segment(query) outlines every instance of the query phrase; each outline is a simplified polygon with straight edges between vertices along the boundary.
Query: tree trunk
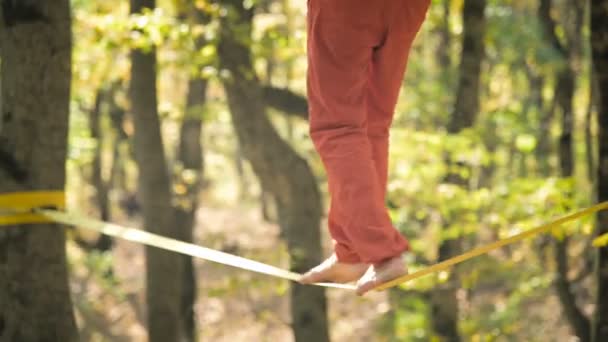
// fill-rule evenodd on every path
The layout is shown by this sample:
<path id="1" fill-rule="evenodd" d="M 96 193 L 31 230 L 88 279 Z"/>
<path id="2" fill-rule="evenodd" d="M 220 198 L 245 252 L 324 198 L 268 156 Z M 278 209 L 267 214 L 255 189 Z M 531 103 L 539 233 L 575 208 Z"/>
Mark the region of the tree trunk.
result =
<path id="1" fill-rule="evenodd" d="M 302 272 L 318 264 L 322 257 L 320 230 L 321 213 L 320 196 L 315 179 L 307 163 L 278 135 L 267 116 L 262 89 L 254 72 L 250 49 L 242 34 L 251 32 L 253 10 L 246 10 L 240 0 L 223 0 L 218 2 L 226 7 L 227 13 L 222 19 L 219 46 L 218 51 L 222 68 L 230 71 L 230 76 L 224 79 L 224 83 L 234 127 L 244 154 L 249 161 L 263 188 L 272 194 L 278 204 L 280 225 L 287 242 L 291 257 L 290 268 L 296 272 Z M 327 307 L 324 289 L 319 287 L 305 286 L 293 283 L 291 287 L 291 302 L 292 326 L 296 341 L 329 341 L 329 335 L 327 319 Z"/>
<path id="2" fill-rule="evenodd" d="M 117 102 L 115 96 L 108 97 L 108 111 L 111 123 L 113 134 L 113 151 L 112 164 L 110 174 L 109 187 L 118 190 L 121 195 L 119 202 L 120 207 L 125 211 L 130 218 L 139 210 L 136 202 L 132 203 L 129 201 L 130 191 L 127 186 L 127 182 L 126 161 L 135 159 L 133 153 L 132 143 L 124 125 L 125 123 L 126 111 Z M 115 93 L 124 86 L 120 81 L 115 81 L 111 86 L 111 92 Z"/>
<path id="3" fill-rule="evenodd" d="M 463 11 L 463 29 L 461 61 L 459 67 L 459 77 L 457 89 L 456 102 L 448 126 L 448 134 L 457 134 L 473 126 L 479 110 L 479 106 L 481 65 L 484 58 L 484 46 L 483 39 L 485 32 L 485 12 L 486 0 L 465 0 Z M 458 304 L 456 296 L 456 290 L 451 284 L 447 288 L 436 288 L 431 295 L 432 328 L 434 333 L 443 341 L 461 341 L 458 329 Z M 459 253 L 460 247 L 460 239 L 444 240 L 439 247 L 439 261 L 445 260 Z M 449 170 L 444 181 L 467 188 L 469 180 Z M 454 161 L 448 153 L 446 162 L 448 170 L 467 166 L 460 162 Z M 449 226 L 450 222 L 444 222 L 445 227 Z M 453 280 L 457 277 L 452 273 Z M 450 281 L 453 285 L 456 281 Z"/>
<path id="4" fill-rule="evenodd" d="M 591 43 L 594 68 L 598 81 L 598 100 L 599 104 L 598 117 L 598 152 L 597 163 L 598 167 L 597 176 L 597 194 L 599 202 L 608 201 L 608 20 L 608 0 L 591 0 Z M 592 334 L 592 342 L 608 341 L 608 246 L 597 249 L 596 260 L 596 283 L 597 292 L 596 296 L 597 304 L 594 317 L 594 324 Z M 598 214 L 597 234 L 608 234 L 608 212 L 604 211 Z"/>
<path id="5" fill-rule="evenodd" d="M 447 77 L 450 73 L 452 65 L 450 55 L 451 42 L 450 21 L 450 14 L 451 16 L 450 7 L 450 0 L 442 0 L 441 2 L 443 14 L 442 15 L 440 28 L 438 30 L 439 38 L 439 42 L 437 49 L 437 60 L 441 69 L 445 72 L 445 80 L 449 80 L 449 77 Z"/>
<path id="6" fill-rule="evenodd" d="M 170 179 L 164 153 L 157 107 L 156 72 L 156 54 L 153 48 L 149 53 L 134 49 L 131 53 L 131 80 L 129 92 L 134 122 L 134 141 L 135 157 L 139 172 L 139 184 L 138 191 L 143 210 L 144 226 L 150 232 L 173 238 L 180 238 L 178 229 L 174 228 L 174 217 L 171 199 Z M 182 272 L 182 259 L 180 255 L 146 246 L 146 288 L 148 315 L 147 319 L 150 342 L 180 341 L 181 326 L 180 311 Z M 140 13 L 144 8 L 154 9 L 155 0 L 131 0 L 131 13 Z"/>
<path id="7" fill-rule="evenodd" d="M 568 277 L 569 270 L 567 250 L 569 238 L 565 236 L 562 241 L 555 239 L 554 243 L 555 251 L 555 256 L 558 270 L 555 282 L 556 291 L 562 305 L 565 314 L 571 326 L 575 333 L 579 338 L 581 342 L 585 342 L 590 341 L 590 322 L 580 309 L 576 302 L 576 298 L 571 289 L 571 282 Z"/>
<path id="8" fill-rule="evenodd" d="M 175 183 L 180 185 L 183 190 L 174 194 L 177 203 L 176 210 L 176 226 L 183 232 L 182 240 L 190 243 L 194 242 L 194 230 L 196 223 L 196 213 L 199 206 L 199 198 L 204 172 L 204 165 L 202 139 L 203 117 L 203 107 L 206 101 L 207 80 L 192 75 L 189 81 L 184 117 L 180 129 L 180 139 L 177 153 L 178 171 L 175 176 Z M 183 276 L 181 308 L 184 342 L 197 342 L 196 314 L 194 309 L 197 296 L 197 284 L 193 258 L 189 256 L 182 256 L 183 262 Z M 194 6 L 185 6 L 184 17 L 192 20 L 194 25 L 205 25 L 207 21 L 205 14 Z M 200 50 L 206 42 L 200 37 L 196 40 L 195 49 Z"/>
<path id="9" fill-rule="evenodd" d="M 65 177 L 71 73 L 71 38 L 69 1 L 12 1 L 2 0 L 0 8 L 0 58 L 1 62 L 0 143 L 0 193 L 40 190 L 64 190 Z M 78 336 L 70 296 L 65 249 L 65 230 L 56 224 L 2 226 L 0 230 L 0 341 L 36 342 L 41 341 L 78 341 Z"/>
<path id="10" fill-rule="evenodd" d="M 579 338 L 581 342 L 586 342 L 590 340 L 590 322 L 577 305 L 575 296 L 571 289 L 571 284 L 568 277 L 569 271 L 567 251 L 568 251 L 569 239 L 565 238 L 561 240 L 554 238 L 555 259 L 557 266 L 557 276 L 555 282 L 555 288 L 563 308 L 565 314 L 572 329 Z M 571 180 L 574 175 L 573 124 L 573 120 L 572 103 L 574 95 L 574 74 L 570 68 L 567 68 L 558 75 L 558 84 L 556 90 L 557 103 L 562 113 L 562 128 L 559 141 L 559 160 L 561 177 Z M 571 199 L 572 197 L 572 190 L 570 190 L 564 195 Z"/>
<path id="11" fill-rule="evenodd" d="M 584 125 L 585 154 L 586 158 L 587 176 L 591 184 L 595 187 L 596 179 L 595 153 L 592 129 L 592 124 L 594 121 L 594 116 L 596 92 L 595 76 L 591 76 L 590 79 L 589 103 L 585 114 Z"/>
<path id="12" fill-rule="evenodd" d="M 178 154 L 178 161 L 181 167 L 175 181 L 183 186 L 184 192 L 175 194 L 177 200 L 176 215 L 176 225 L 183 232 L 182 240 L 188 242 L 194 242 L 194 229 L 196 221 L 196 214 L 199 204 L 198 199 L 203 177 L 203 150 L 201 142 L 202 136 L 202 107 L 206 100 L 207 81 L 199 78 L 189 80 L 186 107 L 186 113 L 180 129 L 180 140 Z M 183 262 L 183 275 L 181 311 L 184 322 L 184 341 L 196 341 L 196 318 L 194 308 L 197 295 L 197 283 L 192 256 L 182 256 Z"/>
<path id="13" fill-rule="evenodd" d="M 523 66 L 529 83 L 530 93 L 530 105 L 537 107 L 537 114 L 538 126 L 536 140 L 537 138 L 537 146 L 535 150 L 535 156 L 537 169 L 536 172 L 541 176 L 547 176 L 551 174 L 551 169 L 549 159 L 552 150 L 550 142 L 550 132 L 553 116 L 553 109 L 549 110 L 545 105 L 545 101 L 543 95 L 543 90 L 545 83 L 545 77 L 532 65 L 526 61 Z"/>
<path id="14" fill-rule="evenodd" d="M 554 96 L 557 109 L 561 112 L 561 130 L 559 140 L 559 156 L 560 176 L 567 179 L 572 179 L 574 175 L 574 153 L 573 138 L 574 116 L 572 105 L 575 91 L 575 70 L 573 69 L 574 57 L 577 53 L 574 46 L 561 43 L 555 31 L 557 24 L 551 16 L 551 0 L 542 0 L 539 9 L 539 16 L 542 21 L 546 36 L 561 57 L 565 65 L 557 74 Z M 554 285 L 565 314 L 572 329 L 582 342 L 590 341 L 590 322 L 577 305 L 575 296 L 571 289 L 571 284 L 568 276 L 569 272 L 568 257 L 568 238 L 560 240 L 554 238 L 554 250 L 557 267 L 557 274 Z M 580 28 L 576 27 L 574 31 L 578 36 L 569 38 L 570 43 L 580 39 Z M 573 189 L 569 189 L 565 195 L 570 201 L 573 196 Z M 583 20 L 577 20 L 579 26 Z"/>
<path id="15" fill-rule="evenodd" d="M 109 194 L 109 183 L 103 179 L 103 138 L 101 132 L 101 123 L 102 105 L 107 99 L 113 95 L 112 90 L 99 89 L 96 94 L 94 106 L 90 111 L 89 122 L 89 128 L 91 136 L 97 142 L 93 161 L 91 166 L 92 168 L 91 180 L 92 184 L 96 190 L 96 194 L 95 198 L 100 214 L 100 219 L 104 221 L 110 221 L 110 206 L 108 192 Z M 100 234 L 93 247 L 98 250 L 103 251 L 109 251 L 112 247 L 112 238 L 104 234 Z"/>

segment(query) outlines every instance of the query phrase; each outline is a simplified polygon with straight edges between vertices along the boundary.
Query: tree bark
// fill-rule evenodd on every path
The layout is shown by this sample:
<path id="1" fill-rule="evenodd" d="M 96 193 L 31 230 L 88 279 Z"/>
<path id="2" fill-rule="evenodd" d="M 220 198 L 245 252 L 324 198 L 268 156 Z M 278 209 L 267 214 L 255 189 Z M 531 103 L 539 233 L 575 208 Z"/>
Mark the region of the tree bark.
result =
<path id="1" fill-rule="evenodd" d="M 555 31 L 557 24 L 551 16 L 551 0 L 541 0 L 539 8 L 539 16 L 543 25 L 546 37 L 551 43 L 553 47 L 560 55 L 564 65 L 558 72 L 554 94 L 556 106 L 561 113 L 561 130 L 559 140 L 559 156 L 560 176 L 571 180 L 574 175 L 574 155 L 573 138 L 574 116 L 572 106 L 575 89 L 575 70 L 573 69 L 574 57 L 577 53 L 571 43 L 562 43 L 559 39 Z M 568 258 L 568 245 L 569 239 L 565 238 L 561 240 L 554 238 L 554 250 L 557 267 L 557 273 L 554 285 L 565 314 L 572 329 L 582 342 L 590 341 L 590 322 L 576 303 L 576 296 L 571 290 L 571 285 L 568 275 L 569 271 Z M 573 195 L 572 189 L 565 194 L 568 199 L 572 199 Z M 567 39 L 572 42 L 581 38 L 577 36 Z M 574 31 L 577 35 L 581 34 L 578 26 Z M 579 25 L 583 21 L 576 20 Z"/>
<path id="2" fill-rule="evenodd" d="M 463 11 L 463 26 L 462 49 L 455 106 L 450 118 L 448 129 L 448 134 L 457 134 L 473 126 L 479 111 L 480 81 L 481 67 L 484 57 L 485 13 L 486 0 L 465 0 Z M 461 339 L 458 329 L 458 302 L 456 296 L 456 289 L 451 286 L 444 288 L 438 288 L 431 292 L 432 329 L 434 333 L 442 341 L 460 341 Z M 460 238 L 443 241 L 440 245 L 438 253 L 440 261 L 445 260 L 457 254 L 460 249 Z M 444 181 L 467 188 L 469 180 L 452 171 L 448 171 Z M 448 152 L 446 163 L 448 170 L 468 166 L 460 162 L 454 161 Z M 449 227 L 448 217 L 443 226 Z M 455 278 L 455 272 L 450 277 Z"/>
<path id="3" fill-rule="evenodd" d="M 24 2 L 3 0 L 0 4 L 0 58 L 1 62 L 0 143 L 0 193 L 41 190 L 64 190 L 71 75 L 71 22 L 69 1 L 65 0 L 50 2 L 37 0 Z M 0 229 L 0 341 L 36 342 L 41 341 L 78 341 L 78 336 L 70 296 L 65 248 L 65 230 L 56 224 L 10 225 Z"/>
<path id="4" fill-rule="evenodd" d="M 176 205 L 175 212 L 176 225 L 182 232 L 182 240 L 190 243 L 194 242 L 194 229 L 196 225 L 196 213 L 199 206 L 199 193 L 201 189 L 204 171 L 203 147 L 202 143 L 203 121 L 203 107 L 206 101 L 207 80 L 192 75 L 189 81 L 184 117 L 180 129 L 180 137 L 177 155 L 178 168 L 175 177 L 175 184 L 180 185 L 181 191 L 174 193 Z M 197 342 L 197 331 L 195 307 L 197 296 L 197 284 L 193 258 L 189 256 L 182 256 L 183 266 L 183 276 L 181 308 L 181 313 L 183 321 L 183 342 Z M 190 19 L 196 25 L 203 25 L 207 23 L 206 15 L 194 6 L 190 5 L 185 5 L 183 17 Z M 195 44 L 195 50 L 201 49 L 206 42 L 199 36 Z"/>
<path id="5" fill-rule="evenodd" d="M 538 113 L 538 128 L 536 138 L 538 143 L 535 152 L 535 156 L 537 167 L 537 174 L 544 177 L 549 176 L 552 172 L 549 160 L 552 150 L 550 140 L 551 135 L 550 130 L 554 115 L 553 105 L 546 109 L 543 93 L 543 89 L 545 85 L 545 77 L 531 65 L 526 62 L 525 67 L 526 74 L 529 82 L 531 103 L 536 106 Z"/>
<path id="6" fill-rule="evenodd" d="M 596 96 L 597 89 L 595 80 L 595 76 L 590 76 L 590 82 L 589 103 L 585 114 L 584 125 L 585 154 L 586 158 L 587 174 L 589 180 L 594 187 L 596 183 L 596 174 L 595 151 L 593 139 L 592 126 L 594 120 Z"/>
<path id="7" fill-rule="evenodd" d="M 218 51 L 222 68 L 229 70 L 230 76 L 223 80 L 234 127 L 244 154 L 249 161 L 263 188 L 272 194 L 278 204 L 280 225 L 287 242 L 291 258 L 289 267 L 296 272 L 302 272 L 318 264 L 322 257 L 320 230 L 321 212 L 320 196 L 315 179 L 307 163 L 278 135 L 267 116 L 263 91 L 254 72 L 251 56 L 250 47 L 245 43 L 251 30 L 253 10 L 246 10 L 240 0 L 221 0 L 220 4 L 225 6 L 227 13 L 222 19 Z M 291 303 L 292 325 L 295 341 L 329 341 L 329 333 L 327 319 L 327 307 L 324 289 L 293 283 L 291 287 Z"/>
<path id="8" fill-rule="evenodd" d="M 484 13 L 486 4 L 486 0 L 465 0 L 463 11 L 463 21 L 462 54 L 459 69 L 459 77 L 456 101 L 448 126 L 448 133 L 453 134 L 458 134 L 464 129 L 472 127 L 478 114 L 479 110 L 480 79 L 482 62 L 485 54 L 483 38 L 485 34 L 485 18 Z"/>
<path id="9" fill-rule="evenodd" d="M 182 240 L 190 243 L 194 242 L 194 230 L 196 219 L 196 214 L 199 204 L 198 198 L 203 176 L 203 148 L 201 143 L 202 135 L 202 107 L 206 100 L 207 81 L 199 78 L 189 80 L 185 116 L 181 125 L 178 155 L 178 162 L 181 167 L 175 181 L 183 186 L 184 192 L 175 194 L 177 202 L 176 211 L 176 225 L 183 233 Z M 184 341 L 196 341 L 196 317 L 194 309 L 197 295 L 197 285 L 193 259 L 189 256 L 182 256 L 183 262 L 183 280 L 181 310 L 184 323 Z"/>
<path id="10" fill-rule="evenodd" d="M 126 161 L 135 159 L 132 144 L 131 138 L 125 128 L 126 109 L 117 103 L 115 96 L 108 97 L 108 113 L 110 118 L 113 135 L 113 152 L 112 163 L 109 182 L 109 187 L 119 190 L 121 195 L 119 202 L 120 207 L 126 212 L 129 217 L 133 216 L 140 210 L 137 201 L 131 201 L 131 191 L 127 185 Z M 125 86 L 119 81 L 114 81 L 111 86 L 111 92 L 114 93 Z"/>
<path id="11" fill-rule="evenodd" d="M 571 289 L 571 282 L 568 277 L 569 270 L 567 250 L 569 238 L 565 237 L 562 241 L 555 239 L 554 243 L 556 263 L 558 268 L 555 283 L 556 290 L 566 316 L 571 326 L 575 333 L 579 338 L 581 342 L 585 342 L 590 341 L 590 322 L 580 309 L 576 302 L 576 297 Z"/>
<path id="12" fill-rule="evenodd" d="M 608 0 L 591 0 L 591 38 L 592 58 L 595 72 L 598 82 L 598 101 L 599 105 L 598 116 L 598 123 L 597 192 L 598 202 L 608 201 L 608 20 Z M 608 246 L 597 249 L 596 257 L 596 298 L 597 304 L 594 316 L 594 325 L 592 331 L 592 342 L 608 341 Z M 604 211 L 598 214 L 597 229 L 597 234 L 608 234 L 608 212 Z"/>
<path id="13" fill-rule="evenodd" d="M 135 157 L 139 172 L 139 184 L 138 191 L 143 211 L 145 229 L 153 233 L 179 239 L 180 232 L 174 228 L 174 216 L 171 200 L 170 178 L 164 152 L 157 107 L 156 72 L 156 53 L 153 48 L 150 52 L 131 50 L 131 77 L 129 93 L 134 122 L 134 143 Z M 181 326 L 180 307 L 182 283 L 182 257 L 176 254 L 146 246 L 146 298 L 148 311 L 147 324 L 150 342 L 180 341 Z M 151 9 L 155 7 L 155 0 L 131 0 L 131 13 L 139 13 L 146 8 Z"/>
<path id="14" fill-rule="evenodd" d="M 445 80 L 449 82 L 449 77 L 447 77 L 450 73 L 451 68 L 452 64 L 450 54 L 451 44 L 450 19 L 451 12 L 450 9 L 450 0 L 441 0 L 442 11 L 442 15 L 440 27 L 438 28 L 439 42 L 437 49 L 437 60 L 440 66 L 445 73 Z"/>
<path id="15" fill-rule="evenodd" d="M 99 89 L 96 94 L 94 106 L 90 111 L 89 122 L 89 127 L 91 138 L 95 139 L 97 143 L 93 160 L 91 167 L 91 181 L 96 190 L 95 198 L 100 214 L 100 219 L 104 221 L 110 221 L 109 185 L 109 182 L 103 179 L 103 138 L 101 132 L 101 125 L 102 105 L 109 97 L 113 96 L 112 90 Z M 111 249 L 113 242 L 112 238 L 104 234 L 100 234 L 92 248 L 102 251 L 107 251 Z"/>

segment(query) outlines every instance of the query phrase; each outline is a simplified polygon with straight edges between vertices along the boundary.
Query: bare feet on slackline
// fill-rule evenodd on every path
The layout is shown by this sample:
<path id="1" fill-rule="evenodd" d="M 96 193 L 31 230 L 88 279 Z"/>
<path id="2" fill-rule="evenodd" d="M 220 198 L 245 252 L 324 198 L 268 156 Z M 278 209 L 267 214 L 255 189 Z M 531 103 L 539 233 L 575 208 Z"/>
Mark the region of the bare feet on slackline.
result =
<path id="1" fill-rule="evenodd" d="M 359 295 L 363 295 L 369 291 L 382 284 L 407 274 L 408 273 L 406 265 L 402 255 L 399 255 L 379 264 L 369 266 L 365 273 L 357 282 L 357 288 L 356 293 Z"/>
<path id="2" fill-rule="evenodd" d="M 339 262 L 335 254 L 333 254 L 321 264 L 315 267 L 302 276 L 302 278 L 298 281 L 302 284 L 312 284 L 322 282 L 327 282 L 346 283 L 355 281 L 361 278 L 365 273 L 369 266 L 368 264 L 362 263 L 356 263 L 352 264 Z"/>
<path id="3" fill-rule="evenodd" d="M 398 256 L 376 265 L 371 265 L 363 263 L 358 263 L 352 264 L 339 262 L 335 254 L 333 255 L 320 264 L 303 275 L 299 282 L 303 284 L 312 284 L 320 282 L 326 282 L 347 283 L 357 280 L 357 294 L 362 295 L 383 283 L 390 281 L 403 275 L 407 274 L 407 269 L 402 256 Z"/>

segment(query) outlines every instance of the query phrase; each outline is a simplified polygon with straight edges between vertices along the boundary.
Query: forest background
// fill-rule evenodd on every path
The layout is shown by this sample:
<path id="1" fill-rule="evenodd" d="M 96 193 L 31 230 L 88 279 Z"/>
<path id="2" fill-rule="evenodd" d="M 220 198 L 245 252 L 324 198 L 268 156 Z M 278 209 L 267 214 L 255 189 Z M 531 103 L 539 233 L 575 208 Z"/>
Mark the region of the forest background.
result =
<path id="1" fill-rule="evenodd" d="M 332 248 L 325 226 L 328 198 L 325 173 L 308 136 L 306 90 L 306 2 L 295 0 L 130 0 L 21 1 L 3 0 L 0 45 L 2 90 L 0 100 L 0 192 L 66 188 L 70 210 L 302 272 L 318 263 Z M 51 224 L 0 229 L 0 337 L 10 341 L 260 341 L 602 341 L 608 340 L 608 250 L 591 242 L 608 228 L 608 215 L 590 217 L 388 291 L 359 298 L 346 291 L 298 285 L 73 229 L 62 230 Z M 608 197 L 608 2 L 599 0 L 434 0 L 412 51 L 391 134 L 389 193 L 386 202 L 395 226 L 409 238 L 413 249 L 408 258 L 412 272 L 481 245 L 528 229 Z"/>

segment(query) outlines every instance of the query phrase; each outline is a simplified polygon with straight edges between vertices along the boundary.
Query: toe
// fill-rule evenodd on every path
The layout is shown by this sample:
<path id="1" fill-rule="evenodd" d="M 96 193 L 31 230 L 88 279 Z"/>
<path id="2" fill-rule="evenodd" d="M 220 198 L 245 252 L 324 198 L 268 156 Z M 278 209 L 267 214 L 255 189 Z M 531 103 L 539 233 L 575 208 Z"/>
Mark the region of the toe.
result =
<path id="1" fill-rule="evenodd" d="M 357 285 L 356 294 L 360 296 L 364 295 L 366 293 L 378 285 L 379 282 L 377 276 L 374 266 L 370 266 L 360 279 L 357 281 Z"/>
<path id="2" fill-rule="evenodd" d="M 315 269 L 312 269 L 306 273 L 300 278 L 299 283 L 307 285 L 325 281 L 328 281 L 327 272 L 328 274 L 327 270 L 323 270 L 319 271 Z"/>
<path id="3" fill-rule="evenodd" d="M 377 279 L 371 279 L 364 281 L 357 284 L 356 294 L 360 296 L 362 296 L 366 293 L 373 289 L 381 284 Z"/>

